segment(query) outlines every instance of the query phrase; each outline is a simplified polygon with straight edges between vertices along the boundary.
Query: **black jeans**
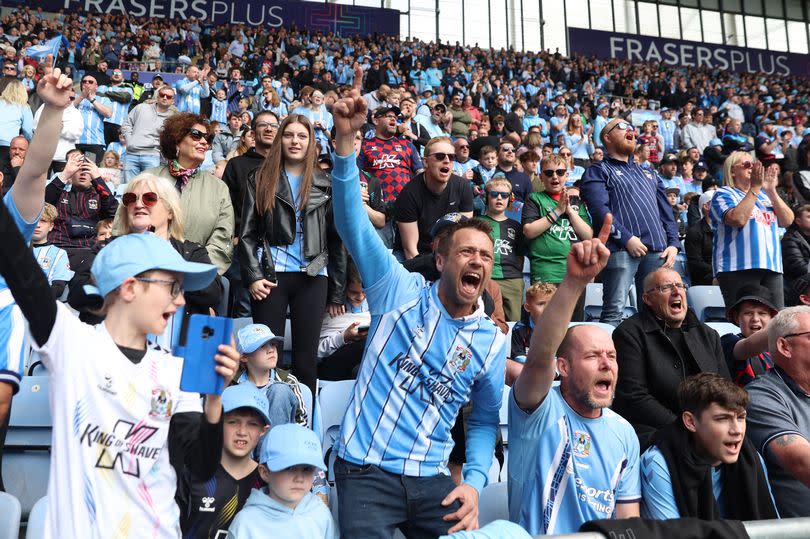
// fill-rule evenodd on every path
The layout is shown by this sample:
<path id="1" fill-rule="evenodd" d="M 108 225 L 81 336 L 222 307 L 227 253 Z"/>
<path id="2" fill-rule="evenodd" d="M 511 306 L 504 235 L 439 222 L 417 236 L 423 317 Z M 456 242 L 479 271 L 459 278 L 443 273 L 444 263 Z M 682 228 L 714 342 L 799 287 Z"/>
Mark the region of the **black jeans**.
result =
<path id="1" fill-rule="evenodd" d="M 730 307 L 735 302 L 739 289 L 748 285 L 761 285 L 768 289 L 771 293 L 777 308 L 781 310 L 784 306 L 784 300 L 783 275 L 769 270 L 759 269 L 752 269 L 729 272 L 723 272 L 716 275 L 726 307 Z"/>
<path id="2" fill-rule="evenodd" d="M 289 306 L 290 313 L 293 363 L 292 372 L 300 382 L 310 387 L 314 396 L 317 376 L 317 351 L 322 319 L 325 311 L 328 286 L 327 277 L 323 276 L 312 277 L 303 272 L 283 272 L 277 274 L 278 284 L 264 300 L 258 301 L 251 298 L 251 305 L 254 322 L 267 325 L 277 336 L 284 335 L 286 314 Z"/>
<path id="3" fill-rule="evenodd" d="M 379 539 L 391 539 L 397 527 L 409 539 L 432 539 L 445 534 L 456 522 L 444 522 L 443 517 L 456 511 L 460 505 L 457 500 L 447 507 L 441 505 L 442 500 L 456 487 L 449 475 L 440 475 L 425 477 L 413 477 L 389 473 L 374 465 L 358 466 L 337 457 L 335 464 L 335 475 L 338 495 L 340 536 L 348 538 Z"/>
<path id="4" fill-rule="evenodd" d="M 348 380 L 356 379 L 357 368 L 361 362 L 366 340 L 364 339 L 346 344 L 337 350 L 332 354 L 322 359 L 318 365 L 318 377 L 323 380 L 333 381 Z"/>

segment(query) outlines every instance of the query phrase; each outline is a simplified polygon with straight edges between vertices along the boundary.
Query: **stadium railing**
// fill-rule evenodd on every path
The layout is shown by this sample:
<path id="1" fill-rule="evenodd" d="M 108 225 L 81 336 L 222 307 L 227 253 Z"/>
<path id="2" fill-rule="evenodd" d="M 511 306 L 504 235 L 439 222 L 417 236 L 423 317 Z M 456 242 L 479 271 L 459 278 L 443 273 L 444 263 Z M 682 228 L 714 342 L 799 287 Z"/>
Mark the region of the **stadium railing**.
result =
<path id="1" fill-rule="evenodd" d="M 776 520 L 748 521 L 744 521 L 743 524 L 751 539 L 804 539 L 808 537 L 808 529 L 810 529 L 810 517 L 792 518 Z M 581 533 L 547 536 L 535 536 L 535 539 L 554 537 L 557 539 L 607 539 L 603 534 L 594 532 Z"/>

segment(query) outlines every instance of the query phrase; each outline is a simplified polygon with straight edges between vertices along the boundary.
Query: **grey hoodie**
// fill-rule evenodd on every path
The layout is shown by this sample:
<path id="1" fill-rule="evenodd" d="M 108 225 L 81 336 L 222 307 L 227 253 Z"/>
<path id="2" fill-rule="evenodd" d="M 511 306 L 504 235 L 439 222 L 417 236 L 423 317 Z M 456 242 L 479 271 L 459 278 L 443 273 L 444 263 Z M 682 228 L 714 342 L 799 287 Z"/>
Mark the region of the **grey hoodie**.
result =
<path id="1" fill-rule="evenodd" d="M 299 539 L 337 539 L 340 534 L 329 510 L 320 498 L 310 492 L 301 501 L 294 510 L 274 500 L 263 489 L 252 491 L 241 511 L 237 514 L 230 526 L 228 534 L 229 539 L 259 539 L 279 537 L 287 537 Z"/>
<path id="2" fill-rule="evenodd" d="M 143 155 L 160 155 L 159 137 L 165 120 L 179 111 L 173 105 L 165 112 L 159 113 L 154 103 L 146 102 L 136 106 L 129 113 L 120 129 L 126 140 L 126 149 L 128 153 Z"/>

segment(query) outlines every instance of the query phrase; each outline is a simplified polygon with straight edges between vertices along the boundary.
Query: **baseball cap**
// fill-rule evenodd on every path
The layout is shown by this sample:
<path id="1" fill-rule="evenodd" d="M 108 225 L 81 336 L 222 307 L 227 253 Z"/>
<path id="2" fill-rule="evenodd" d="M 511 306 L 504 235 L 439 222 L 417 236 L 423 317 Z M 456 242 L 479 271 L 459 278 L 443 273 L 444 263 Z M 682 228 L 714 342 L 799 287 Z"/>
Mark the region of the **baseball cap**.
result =
<path id="1" fill-rule="evenodd" d="M 310 465 L 322 470 L 326 470 L 323 460 L 320 440 L 314 431 L 300 425 L 291 423 L 274 426 L 263 438 L 259 454 L 259 463 L 265 465 L 271 472 L 278 472 L 290 467 L 298 465 Z"/>
<path id="2" fill-rule="evenodd" d="M 708 167 L 705 161 L 701 160 L 698 160 L 694 165 L 693 169 L 699 169 L 708 170 Z"/>
<path id="3" fill-rule="evenodd" d="M 667 154 L 660 160 L 660 165 L 675 163 L 678 163 L 678 159 L 676 155 L 674 154 Z"/>
<path id="4" fill-rule="evenodd" d="M 716 193 L 716 190 L 710 190 L 701 194 L 698 201 L 698 205 L 700 212 L 702 218 L 704 215 L 703 210 L 703 206 L 707 203 L 711 201 Z"/>
<path id="5" fill-rule="evenodd" d="M 251 383 L 243 383 L 226 388 L 221 395 L 223 412 L 227 413 L 240 408 L 249 408 L 254 410 L 261 415 L 267 425 L 271 424 L 268 414 L 269 406 L 269 402 L 264 392 Z"/>
<path id="6" fill-rule="evenodd" d="M 435 110 L 440 110 L 444 112 L 446 112 L 447 108 L 446 107 L 443 103 L 436 103 L 433 108 Z"/>
<path id="7" fill-rule="evenodd" d="M 269 327 L 263 324 L 250 324 L 240 329 L 237 333 L 236 341 L 237 347 L 237 351 L 242 354 L 246 354 L 254 352 L 266 343 L 270 341 L 283 342 L 283 337 L 277 336 L 271 331 Z"/>
<path id="8" fill-rule="evenodd" d="M 436 221 L 436 222 L 432 227 L 430 231 L 431 238 L 435 238 L 441 231 L 448 226 L 467 221 L 469 219 L 463 214 L 454 212 L 446 214 Z"/>
<path id="9" fill-rule="evenodd" d="M 714 137 L 716 138 L 712 138 L 709 142 L 709 146 L 722 146 L 723 144 L 720 138 Z"/>
<path id="10" fill-rule="evenodd" d="M 808 127 L 804 129 L 802 133 L 802 137 L 806 137 L 806 136 L 810 135 L 810 127 Z"/>
<path id="11" fill-rule="evenodd" d="M 771 291 L 767 288 L 761 285 L 755 284 L 744 286 L 739 289 L 734 303 L 726 310 L 727 318 L 732 319 L 735 312 L 743 302 L 750 301 L 759 303 L 769 308 L 773 317 L 778 312 Z"/>
<path id="12" fill-rule="evenodd" d="M 390 112 L 392 112 L 399 117 L 400 113 L 400 109 L 395 106 L 382 106 L 376 109 L 375 109 L 372 116 L 376 118 L 380 117 Z"/>
<path id="13" fill-rule="evenodd" d="M 677 187 L 670 187 L 665 190 L 665 192 L 667 195 L 672 194 L 680 195 L 680 189 Z"/>
<path id="14" fill-rule="evenodd" d="M 217 270 L 215 265 L 185 261 L 169 242 L 149 232 L 140 234 L 130 234 L 119 237 L 112 241 L 98 253 L 90 269 L 97 286 L 85 285 L 84 290 L 89 295 L 98 295 L 105 297 L 122 284 L 124 280 L 150 270 L 160 270 L 183 274 L 183 289 L 187 291 L 196 291 L 208 286 L 216 276 Z"/>
<path id="15" fill-rule="evenodd" d="M 666 112 L 672 110 L 668 107 L 662 107 L 660 110 L 661 113 Z"/>
<path id="16" fill-rule="evenodd" d="M 609 107 L 610 106 L 606 103 L 602 103 L 596 107 L 596 112 L 599 112 L 604 109 Z"/>

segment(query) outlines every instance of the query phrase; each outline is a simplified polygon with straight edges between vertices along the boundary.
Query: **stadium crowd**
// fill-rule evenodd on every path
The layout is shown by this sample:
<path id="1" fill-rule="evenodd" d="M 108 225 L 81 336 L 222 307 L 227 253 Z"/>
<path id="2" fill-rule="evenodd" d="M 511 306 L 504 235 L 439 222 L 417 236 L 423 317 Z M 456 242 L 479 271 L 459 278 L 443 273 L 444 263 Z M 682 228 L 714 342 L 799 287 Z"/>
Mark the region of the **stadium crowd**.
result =
<path id="1" fill-rule="evenodd" d="M 504 462 L 498 412 L 508 408 L 508 521 L 489 523 L 490 538 L 636 528 L 637 533 L 665 532 L 656 520 L 693 516 L 676 533 L 736 537 L 745 532 L 737 521 L 810 516 L 810 138 L 808 80 L 533 52 L 487 49 L 381 36 L 344 37 L 289 28 L 270 29 L 68 11 L 52 14 L 22 6 L 0 20 L 0 168 L 4 197 L 0 251 L 0 424 L 5 424 L 29 357 L 39 357 L 50 378 L 53 442 L 46 526 L 52 537 L 87 537 L 115 529 L 132 538 L 148 527 L 161 537 L 261 537 L 276 533 L 299 537 L 391 537 L 398 527 L 406 537 L 477 537 L 479 502 L 494 456 Z M 228 381 L 225 391 L 189 391 L 177 346 L 193 314 L 253 319 L 207 363 L 186 356 L 187 367 Z M 356 380 L 329 465 L 338 497 L 325 496 L 324 448 L 309 416 L 319 381 Z M 718 289 L 733 331 L 721 335 L 690 304 L 689 285 Z M 121 423 L 150 429 L 136 441 L 118 429 Z M 602 302 L 586 301 L 594 282 L 601 284 Z M 323 502 L 337 504 L 337 521 Z"/>

